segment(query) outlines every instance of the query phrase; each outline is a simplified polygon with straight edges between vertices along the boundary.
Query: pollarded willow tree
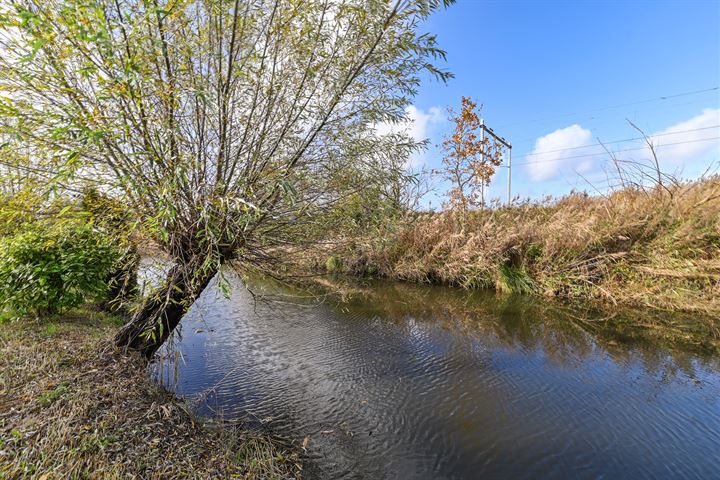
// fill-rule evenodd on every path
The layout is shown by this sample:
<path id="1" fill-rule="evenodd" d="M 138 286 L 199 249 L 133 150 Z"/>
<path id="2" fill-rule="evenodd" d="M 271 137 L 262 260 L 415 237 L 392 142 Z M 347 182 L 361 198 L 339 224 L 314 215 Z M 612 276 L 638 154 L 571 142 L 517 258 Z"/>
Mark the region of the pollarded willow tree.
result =
<path id="1" fill-rule="evenodd" d="M 150 354 L 160 346 L 224 263 L 233 260 L 253 265 L 267 261 L 286 247 L 313 240 L 311 231 L 322 231 L 323 225 L 313 225 L 329 209 L 356 191 L 403 176 L 403 160 L 419 144 L 401 135 L 376 135 L 374 124 L 401 120 L 424 71 L 445 80 L 449 75 L 432 64 L 443 55 L 432 35 L 418 33 L 418 23 L 450 0 L 98 0 L 4 0 L 0 15 L 0 114 L 5 135 L 33 152 L 31 167 L 54 191 L 70 192 L 89 187 L 126 204 L 128 211 L 174 261 L 164 284 L 140 306 L 116 337 L 117 343 Z"/>

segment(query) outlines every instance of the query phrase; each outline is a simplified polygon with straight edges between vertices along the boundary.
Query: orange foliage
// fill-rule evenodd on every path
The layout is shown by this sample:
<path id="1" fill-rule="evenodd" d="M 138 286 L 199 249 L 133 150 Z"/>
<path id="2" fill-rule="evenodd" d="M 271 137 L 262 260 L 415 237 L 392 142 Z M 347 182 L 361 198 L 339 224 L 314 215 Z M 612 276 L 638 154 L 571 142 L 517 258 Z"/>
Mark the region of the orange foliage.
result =
<path id="1" fill-rule="evenodd" d="M 448 191 L 449 207 L 464 212 L 473 207 L 484 206 L 484 187 L 488 185 L 495 170 L 502 162 L 500 145 L 495 142 L 491 143 L 489 138 L 482 138 L 482 123 L 476 111 L 477 104 L 468 97 L 463 96 L 461 102 L 461 110 L 458 114 L 450 108 L 450 119 L 455 125 L 454 132 L 443 140 L 443 148 L 446 154 L 442 161 L 444 168 L 438 172 L 453 184 L 452 188 Z"/>

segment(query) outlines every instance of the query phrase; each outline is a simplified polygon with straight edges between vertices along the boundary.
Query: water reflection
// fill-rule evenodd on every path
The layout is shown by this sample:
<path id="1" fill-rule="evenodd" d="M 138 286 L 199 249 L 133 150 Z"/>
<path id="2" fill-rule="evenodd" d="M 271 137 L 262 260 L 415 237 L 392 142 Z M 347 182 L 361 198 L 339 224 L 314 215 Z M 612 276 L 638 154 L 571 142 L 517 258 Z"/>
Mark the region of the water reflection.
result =
<path id="1" fill-rule="evenodd" d="M 720 370 L 717 357 L 693 349 L 665 348 L 657 339 L 620 327 L 624 313 L 609 320 L 600 312 L 575 309 L 533 299 L 389 282 L 369 282 L 342 286 L 346 294 L 343 302 L 328 297 L 320 303 L 303 297 L 303 292 L 261 282 L 253 283 L 256 301 L 229 272 L 225 277 L 236 284 L 229 299 L 214 290 L 206 293 L 183 320 L 182 334 L 168 350 L 156 377 L 195 403 L 202 414 L 253 420 L 298 441 L 309 435 L 310 478 L 392 478 L 711 478 L 720 468 Z"/>
<path id="2" fill-rule="evenodd" d="M 452 288 L 432 287 L 399 282 L 366 281 L 353 284 L 353 289 L 339 308 L 364 316 L 377 316 L 389 321 L 402 322 L 409 317 L 453 330 L 462 330 L 464 334 L 487 342 L 489 338 L 501 345 L 526 351 L 542 350 L 548 359 L 562 365 L 602 353 L 621 364 L 639 360 L 649 373 L 671 375 L 678 369 L 693 377 L 694 361 L 700 361 L 716 371 L 720 366 L 720 357 L 714 354 L 716 342 L 709 331 L 694 338 L 676 338 L 661 325 L 672 323 L 702 325 L 705 320 L 687 315 L 640 311 L 631 309 L 617 309 L 611 314 L 596 308 L 567 305 L 526 296 L 498 294 L 485 291 L 466 291 Z M 639 322 L 646 327 L 632 327 Z M 645 317 L 643 321 L 638 322 L 638 316 Z M 659 333 L 647 327 L 657 328 Z"/>

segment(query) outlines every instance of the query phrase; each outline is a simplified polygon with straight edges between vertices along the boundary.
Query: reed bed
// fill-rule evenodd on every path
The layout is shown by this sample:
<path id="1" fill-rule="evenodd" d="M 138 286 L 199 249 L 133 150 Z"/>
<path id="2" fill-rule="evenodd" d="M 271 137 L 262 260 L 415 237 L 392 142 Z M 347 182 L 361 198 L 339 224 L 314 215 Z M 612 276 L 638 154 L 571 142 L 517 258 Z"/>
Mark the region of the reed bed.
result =
<path id="1" fill-rule="evenodd" d="M 345 274 L 372 275 L 417 282 L 450 284 L 470 288 L 493 288 L 497 290 L 564 298 L 596 300 L 612 304 L 636 305 L 655 309 L 700 312 L 716 319 L 720 313 L 720 177 L 716 175 L 693 182 L 679 182 L 647 188 L 631 186 L 598 197 L 577 192 L 556 200 L 516 201 L 510 206 L 497 205 L 461 215 L 456 212 L 428 213 L 419 214 L 377 236 L 338 241 L 334 250 L 320 251 L 314 265 L 322 267 L 328 254 L 336 258 L 332 265 L 342 265 Z M 720 325 L 714 323 L 716 333 Z"/>

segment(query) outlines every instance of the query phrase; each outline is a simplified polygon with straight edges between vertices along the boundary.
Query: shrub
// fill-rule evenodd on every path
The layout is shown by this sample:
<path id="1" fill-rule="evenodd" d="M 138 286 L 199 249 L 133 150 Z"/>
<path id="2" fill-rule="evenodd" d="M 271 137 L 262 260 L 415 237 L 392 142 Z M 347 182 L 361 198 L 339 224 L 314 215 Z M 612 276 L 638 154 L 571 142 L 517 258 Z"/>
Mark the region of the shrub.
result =
<path id="1" fill-rule="evenodd" d="M 80 305 L 89 300 L 102 298 L 107 292 L 108 286 L 107 282 L 122 255 L 121 250 L 111 238 L 90 225 L 82 223 L 67 222 L 55 224 L 35 223 L 26 225 L 19 233 L 0 239 L 0 309 L 16 318 L 31 314 L 39 317 L 55 314 Z"/>

